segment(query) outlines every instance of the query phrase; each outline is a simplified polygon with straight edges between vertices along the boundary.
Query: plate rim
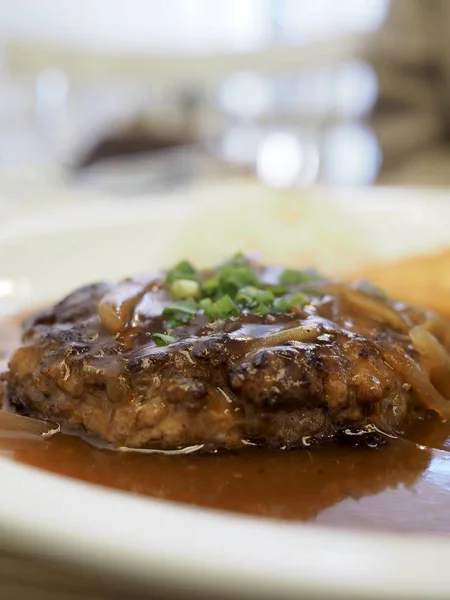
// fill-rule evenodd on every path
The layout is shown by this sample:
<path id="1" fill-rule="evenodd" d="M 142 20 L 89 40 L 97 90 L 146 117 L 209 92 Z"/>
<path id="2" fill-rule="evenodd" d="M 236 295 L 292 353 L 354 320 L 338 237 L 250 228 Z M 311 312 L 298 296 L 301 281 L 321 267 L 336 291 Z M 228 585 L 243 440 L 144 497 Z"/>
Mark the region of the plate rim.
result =
<path id="1" fill-rule="evenodd" d="M 432 535 L 387 533 L 340 529 L 304 523 L 296 523 L 241 516 L 210 509 L 189 507 L 169 502 L 141 497 L 70 479 L 0 457 L 0 479 L 8 483 L 0 494 L 0 539 L 33 552 L 37 549 L 50 557 L 85 566 L 93 566 L 124 577 L 133 577 L 148 585 L 159 578 L 165 585 L 190 586 L 196 590 L 212 594 L 227 590 L 237 595 L 257 595 L 262 598 L 295 597 L 302 593 L 309 597 L 390 598 L 401 600 L 420 598 L 447 598 L 450 581 L 447 559 L 450 555 L 450 539 Z M 169 198 L 167 207 L 157 200 L 144 210 L 148 215 L 156 210 L 162 216 L 186 205 Z M 363 193 L 376 200 L 381 191 L 360 192 L 330 192 L 346 204 Z M 413 191 L 414 200 L 443 199 L 443 189 Z M 177 539 L 160 526 L 166 521 L 177 524 L 185 536 Z M 8 240 L 24 237 L 11 231 L 0 242 L 0 248 L 8 247 Z M 95 520 L 90 515 L 87 529 L 85 507 L 96 507 Z M 68 514 L 66 502 L 76 496 L 77 506 Z M 112 528 L 107 516 L 112 514 L 121 515 Z M 123 204 L 111 221 L 117 223 L 125 209 Z"/>
<path id="2" fill-rule="evenodd" d="M 177 589 L 183 589 L 212 594 L 225 591 L 248 597 L 257 594 L 260 598 L 295 597 L 301 592 L 309 597 L 345 598 L 392 598 L 397 600 L 423 598 L 447 598 L 450 578 L 447 565 L 450 552 L 450 540 L 437 536 L 351 530 L 243 516 L 211 509 L 198 508 L 109 489 L 86 483 L 0 458 L 0 479 L 9 482 L 5 493 L 0 494 L 0 537 L 11 545 L 79 566 L 93 568 L 150 586 L 156 583 Z"/>

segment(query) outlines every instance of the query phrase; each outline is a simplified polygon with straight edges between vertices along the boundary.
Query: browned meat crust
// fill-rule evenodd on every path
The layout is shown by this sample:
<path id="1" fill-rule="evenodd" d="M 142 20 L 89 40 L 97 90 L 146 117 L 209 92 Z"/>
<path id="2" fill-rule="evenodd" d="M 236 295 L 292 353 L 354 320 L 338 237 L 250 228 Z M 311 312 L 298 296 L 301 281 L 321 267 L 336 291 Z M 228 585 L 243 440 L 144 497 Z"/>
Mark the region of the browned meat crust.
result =
<path id="1" fill-rule="evenodd" d="M 158 275 L 144 282 L 128 280 L 117 287 L 102 283 L 77 290 L 57 305 L 33 318 L 25 326 L 22 346 L 13 355 L 7 377 L 9 401 L 20 412 L 41 415 L 84 430 L 116 446 L 175 448 L 202 444 L 205 451 L 220 448 L 239 449 L 248 444 L 260 444 L 270 447 L 292 447 L 330 440 L 343 434 L 354 435 L 363 432 L 398 431 L 418 402 L 416 391 L 402 373 L 392 368 L 385 356 L 394 348 L 412 359 L 418 359 L 406 331 L 423 320 L 422 313 L 386 300 L 374 293 L 354 290 L 341 284 L 323 282 L 310 292 L 307 303 L 284 314 L 255 315 L 244 311 L 239 316 L 210 322 L 199 314 L 187 325 L 172 330 L 176 341 L 164 347 L 157 347 L 152 334 L 161 330 L 161 310 L 172 300 Z M 125 288 L 128 301 L 120 305 L 127 312 L 118 316 L 119 327 L 105 320 L 105 297 L 118 297 Z M 386 317 L 370 308 L 372 299 L 387 309 Z M 360 307 L 361 298 L 369 301 L 369 309 Z"/>

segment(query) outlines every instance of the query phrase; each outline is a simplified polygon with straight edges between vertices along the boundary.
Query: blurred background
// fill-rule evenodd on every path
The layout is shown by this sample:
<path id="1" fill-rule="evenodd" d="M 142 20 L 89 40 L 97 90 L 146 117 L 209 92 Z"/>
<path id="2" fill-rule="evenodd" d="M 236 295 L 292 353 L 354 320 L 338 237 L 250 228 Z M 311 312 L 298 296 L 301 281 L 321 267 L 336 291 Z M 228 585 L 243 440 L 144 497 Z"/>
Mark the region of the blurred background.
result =
<path id="1" fill-rule="evenodd" d="M 449 184 L 450 179 L 448 139 L 450 115 L 450 3 L 446 0 L 66 0 L 0 0 L 0 173 L 52 172 L 71 184 L 123 196 L 182 186 L 198 180 L 237 176 L 257 179 L 272 187 L 289 188 L 313 185 L 356 186 L 378 184 Z"/>

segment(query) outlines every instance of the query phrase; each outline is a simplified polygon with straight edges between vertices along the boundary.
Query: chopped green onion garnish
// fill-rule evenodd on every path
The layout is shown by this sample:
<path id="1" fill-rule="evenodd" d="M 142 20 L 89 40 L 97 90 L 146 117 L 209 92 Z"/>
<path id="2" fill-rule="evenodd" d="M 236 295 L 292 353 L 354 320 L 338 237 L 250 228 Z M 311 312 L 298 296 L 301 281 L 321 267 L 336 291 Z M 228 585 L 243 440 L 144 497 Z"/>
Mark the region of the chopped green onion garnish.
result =
<path id="1" fill-rule="evenodd" d="M 283 271 L 280 277 L 279 282 L 282 286 L 287 286 L 299 284 L 315 280 L 317 277 L 303 271 L 291 269 L 287 269 Z"/>
<path id="2" fill-rule="evenodd" d="M 258 288 L 254 286 L 247 286 L 243 287 L 239 290 L 238 295 L 242 294 L 243 295 L 253 298 L 255 298 L 257 295 L 261 290 Z"/>
<path id="3" fill-rule="evenodd" d="M 230 264 L 237 265 L 243 265 L 247 264 L 248 260 L 244 254 L 243 252 L 237 252 L 232 258 L 230 262 Z"/>
<path id="4" fill-rule="evenodd" d="M 176 338 L 172 336 L 166 334 L 158 333 L 152 333 L 152 338 L 157 346 L 159 347 L 166 346 L 176 341 Z"/>
<path id="5" fill-rule="evenodd" d="M 217 301 L 203 307 L 203 309 L 206 316 L 212 320 L 223 319 L 228 317 L 237 316 L 240 314 L 240 310 L 233 300 L 227 295 L 225 295 Z"/>
<path id="6" fill-rule="evenodd" d="M 281 314 L 289 312 L 292 308 L 293 305 L 291 300 L 290 300 L 286 298 L 279 298 L 275 300 L 273 307 L 274 312 L 278 314 Z"/>
<path id="7" fill-rule="evenodd" d="M 270 313 L 271 311 L 269 307 L 263 303 L 259 303 L 253 310 L 254 313 L 261 316 L 264 316 Z"/>
<path id="8" fill-rule="evenodd" d="M 205 316 L 211 321 L 215 321 L 221 318 L 220 312 L 219 311 L 215 303 L 211 302 L 211 304 L 204 306 L 203 309 Z"/>
<path id="9" fill-rule="evenodd" d="M 208 296 L 213 295 L 217 290 L 219 286 L 219 278 L 217 277 L 213 277 L 209 279 L 208 279 L 202 283 L 201 287 L 203 294 L 207 295 Z"/>
<path id="10" fill-rule="evenodd" d="M 181 299 L 186 298 L 191 298 L 195 297 L 199 294 L 200 290 L 200 284 L 196 281 L 188 279 L 177 279 L 171 284 L 170 289 L 174 297 Z"/>
<path id="11" fill-rule="evenodd" d="M 245 307 L 249 307 L 255 304 L 255 300 L 260 290 L 253 286 L 245 286 L 239 290 L 234 300 L 240 305 Z"/>
<path id="12" fill-rule="evenodd" d="M 183 313 L 191 316 L 196 314 L 198 310 L 198 306 L 196 301 L 192 299 L 188 299 L 186 300 L 181 300 L 170 305 L 164 308 L 163 313 L 164 316 L 170 316 L 176 313 Z"/>
<path id="13" fill-rule="evenodd" d="M 162 314 L 166 319 L 166 326 L 169 330 L 181 325 L 188 323 L 198 312 L 199 307 L 196 301 L 192 299 L 185 300 L 181 300 L 165 307 Z"/>
<path id="14" fill-rule="evenodd" d="M 244 308 L 249 308 L 255 305 L 255 299 L 250 296 L 245 294 L 241 292 L 240 292 L 236 295 L 235 299 L 239 306 L 240 306 Z"/>
<path id="15" fill-rule="evenodd" d="M 267 290 L 258 290 L 257 294 L 256 294 L 255 298 L 257 302 L 265 304 L 272 304 L 275 298 L 274 295 L 271 291 Z"/>
<path id="16" fill-rule="evenodd" d="M 244 265 L 240 266 L 226 265 L 219 270 L 219 286 L 221 291 L 226 295 L 233 297 L 236 295 L 240 288 L 250 285 L 257 287 L 259 284 L 258 279 L 250 267 Z"/>
<path id="17" fill-rule="evenodd" d="M 309 302 L 309 298 L 306 294 L 300 293 L 296 293 L 291 299 L 292 306 L 293 305 L 304 305 L 308 303 Z"/>
<path id="18" fill-rule="evenodd" d="M 239 309 L 233 300 L 227 295 L 225 295 L 213 304 L 219 309 L 222 314 L 227 315 L 236 315 L 240 313 Z"/>
<path id="19" fill-rule="evenodd" d="M 269 285 L 265 288 L 269 290 L 275 295 L 273 296 L 282 296 L 289 293 L 289 288 L 282 286 L 273 285 Z"/>
<path id="20" fill-rule="evenodd" d="M 197 270 L 187 261 L 181 261 L 172 269 L 168 271 L 166 276 L 165 283 L 168 285 L 172 284 L 175 280 L 179 279 L 199 281 L 199 276 Z"/>
<path id="21" fill-rule="evenodd" d="M 320 280 L 315 274 L 293 269 L 285 269 L 280 276 L 279 286 L 262 282 L 246 256 L 239 252 L 228 262 L 209 272 L 205 281 L 201 279 L 206 276 L 204 272 L 198 272 L 188 261 L 182 261 L 166 274 L 165 284 L 175 298 L 175 302 L 163 309 L 164 325 L 169 332 L 179 326 L 185 325 L 198 315 L 203 314 L 210 321 L 229 318 L 250 313 L 260 315 L 290 313 L 295 306 L 302 306 L 309 302 L 309 296 L 304 293 L 295 293 L 295 286 L 312 282 L 310 286 Z M 306 285 L 302 285 L 299 289 L 310 292 Z"/>
<path id="22" fill-rule="evenodd" d="M 212 301 L 210 298 L 203 298 L 203 299 L 199 301 L 199 304 L 200 308 L 204 310 L 205 309 L 209 306 L 211 306 L 213 302 Z"/>

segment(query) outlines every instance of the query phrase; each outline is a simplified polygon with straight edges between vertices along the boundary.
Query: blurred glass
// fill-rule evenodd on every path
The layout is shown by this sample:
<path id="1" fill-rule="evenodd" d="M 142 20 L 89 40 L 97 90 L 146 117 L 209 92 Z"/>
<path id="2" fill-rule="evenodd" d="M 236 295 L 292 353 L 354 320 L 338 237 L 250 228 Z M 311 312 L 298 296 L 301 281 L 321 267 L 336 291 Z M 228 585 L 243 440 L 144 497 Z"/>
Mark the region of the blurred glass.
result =
<path id="1" fill-rule="evenodd" d="M 351 124 L 333 126 L 325 132 L 323 147 L 323 177 L 326 182 L 335 185 L 365 185 L 373 182 L 378 174 L 381 164 L 382 155 L 378 141 L 373 131 L 367 126 Z"/>
<path id="2" fill-rule="evenodd" d="M 226 160 L 248 164 L 265 183 L 279 187 L 310 185 L 317 182 L 339 185 L 363 185 L 372 183 L 376 178 L 382 163 L 380 146 L 375 133 L 367 122 L 378 100 L 378 77 L 372 65 L 359 58 L 350 58 L 334 64 L 331 62 L 305 68 L 297 74 L 267 76 L 254 72 L 237 72 L 220 84 L 215 97 L 218 110 L 227 114 L 232 123 L 222 137 L 217 150 Z"/>
<path id="3" fill-rule="evenodd" d="M 340 0 L 336 1 L 324 0 L 316 0 L 309 2 L 303 2 L 296 0 L 275 0 L 273 4 L 279 39 L 282 38 L 285 43 L 295 44 L 315 41 L 339 34 L 346 34 L 354 32 L 370 32 L 378 29 L 386 18 L 389 8 L 390 0 Z"/>
<path id="4" fill-rule="evenodd" d="M 341 35 L 370 32 L 378 29 L 388 14 L 390 0 L 244 0 L 169 0 L 113 0 L 66 0 L 63 6 L 59 0 L 46 0 L 40 3 L 33 0 L 3 0 L 0 9 L 0 34 L 27 40 L 43 40 L 47 43 L 81 49 L 100 49 L 107 52 L 135 53 L 140 52 L 241 52 L 275 43 L 303 45 Z"/>
<path id="5" fill-rule="evenodd" d="M 214 0 L 114 0 L 45 1 L 6 0 L 0 4 L 0 100 L 0 165 L 10 162 L 52 162 L 72 169 L 104 142 L 113 139 L 120 158 L 135 135 L 134 153 L 148 154 L 148 161 L 135 159 L 125 178 L 147 182 L 147 170 L 161 170 L 175 179 L 189 166 L 191 178 L 217 172 L 217 164 L 223 164 L 225 173 L 236 170 L 256 176 L 269 185 L 287 187 L 324 183 L 334 185 L 366 185 L 377 181 L 379 174 L 405 161 L 410 153 L 437 138 L 450 120 L 444 109 L 448 87 L 445 67 L 439 60 L 449 7 L 440 0 Z M 185 159 L 189 152 L 196 160 Z"/>

